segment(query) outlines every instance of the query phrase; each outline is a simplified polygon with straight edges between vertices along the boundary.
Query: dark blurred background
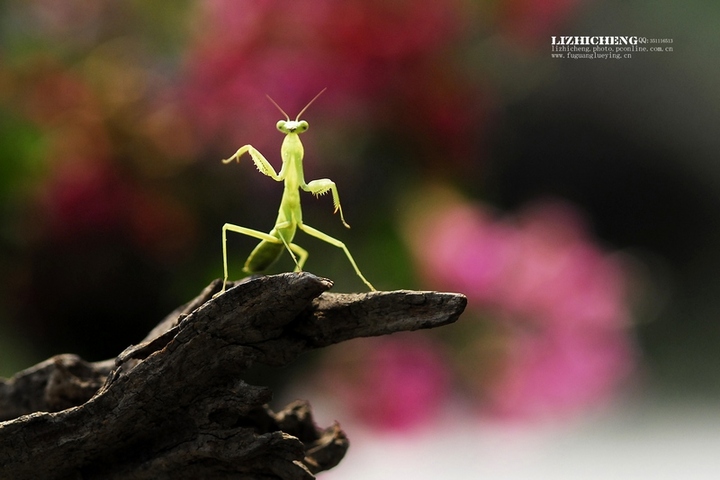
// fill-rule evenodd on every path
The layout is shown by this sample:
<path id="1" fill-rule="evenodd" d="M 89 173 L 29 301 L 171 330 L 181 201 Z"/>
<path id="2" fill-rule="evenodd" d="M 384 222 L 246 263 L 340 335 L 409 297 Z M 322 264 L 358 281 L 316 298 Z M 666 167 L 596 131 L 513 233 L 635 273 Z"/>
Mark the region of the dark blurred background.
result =
<path id="1" fill-rule="evenodd" d="M 437 273 L 444 268 L 476 268 L 457 256 L 442 264 L 433 222 L 421 231 L 413 229 L 431 210 L 406 210 L 441 187 L 474 213 L 526 235 L 521 219 L 527 207 L 550 198 L 584 219 L 579 225 L 557 222 L 557 230 L 577 229 L 583 247 L 604 261 L 611 253 L 624 258 L 622 335 L 632 350 L 608 388 L 613 396 L 623 391 L 619 377 L 639 378 L 650 391 L 713 398 L 720 392 L 719 256 L 720 168 L 718 164 L 720 112 L 717 24 L 720 6 L 707 2 L 480 0 L 303 2 L 207 1 L 101 1 L 0 0 L 0 375 L 8 376 L 56 353 L 74 352 L 91 361 L 109 358 L 141 339 L 166 313 L 195 296 L 209 281 L 222 275 L 220 229 L 225 221 L 267 231 L 271 229 L 283 187 L 257 172 L 248 158 L 227 166 L 219 161 L 251 142 L 279 169 L 281 135 L 274 127 L 281 114 L 264 98 L 267 93 L 292 117 L 325 86 L 329 88 L 304 115 L 311 128 L 304 136 L 306 179 L 329 177 L 337 183 L 349 230 L 343 229 L 328 197 L 302 197 L 305 222 L 346 242 L 366 277 L 379 289 L 461 289 Z M 629 35 L 672 39 L 673 52 L 640 53 L 623 60 L 551 59 L 550 35 Z M 505 317 L 518 315 L 514 307 L 468 283 L 470 335 L 486 346 L 499 338 L 512 348 Z M 311 251 L 306 270 L 335 280 L 335 291 L 365 291 L 343 254 L 332 247 L 299 234 L 296 241 Z M 474 361 L 457 342 L 457 333 L 426 334 L 433 347 L 456 359 L 443 366 L 452 397 L 474 389 L 459 365 Z M 256 241 L 233 235 L 229 243 L 233 279 Z M 294 372 L 277 373 L 282 382 L 309 375 L 338 355 L 331 350 Z M 485 369 L 504 354 L 489 347 L 480 355 Z M 292 270 L 292 261 L 284 257 L 270 273 Z"/>

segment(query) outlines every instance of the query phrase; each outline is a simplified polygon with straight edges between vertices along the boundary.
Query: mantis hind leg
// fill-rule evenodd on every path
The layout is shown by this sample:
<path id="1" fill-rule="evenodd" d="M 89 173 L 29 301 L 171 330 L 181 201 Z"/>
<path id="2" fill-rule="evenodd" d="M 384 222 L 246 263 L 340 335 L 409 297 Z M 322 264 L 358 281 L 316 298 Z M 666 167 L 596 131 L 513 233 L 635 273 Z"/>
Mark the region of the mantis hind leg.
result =
<path id="1" fill-rule="evenodd" d="M 352 256 L 344 243 L 310 226 L 301 223 L 297 225 L 302 231 L 318 239 L 326 242 L 343 250 L 358 276 L 370 289 L 372 291 L 376 290 L 372 285 L 362 274 Z"/>

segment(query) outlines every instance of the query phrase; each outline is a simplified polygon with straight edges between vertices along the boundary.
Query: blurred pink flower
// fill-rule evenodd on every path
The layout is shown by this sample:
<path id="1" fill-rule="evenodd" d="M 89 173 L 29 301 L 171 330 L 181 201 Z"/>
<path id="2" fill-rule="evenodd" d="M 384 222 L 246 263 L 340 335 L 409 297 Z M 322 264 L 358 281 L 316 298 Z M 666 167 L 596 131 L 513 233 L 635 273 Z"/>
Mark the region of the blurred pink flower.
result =
<path id="1" fill-rule="evenodd" d="M 490 414 L 503 417 L 520 418 L 537 418 L 546 416 L 565 415 L 606 402 L 617 389 L 619 385 L 632 371 L 635 353 L 632 343 L 626 332 L 614 329 L 600 329 L 583 332 L 577 330 L 551 329 L 547 331 L 519 331 L 509 337 L 503 368 L 490 384 L 484 386 L 485 404 Z"/>
<path id="2" fill-rule="evenodd" d="M 447 54 L 467 27 L 467 3 L 462 0 L 439 2 L 428 0 L 350 0 L 343 2 L 320 0 L 311 4 L 273 0 L 257 1 L 211 0 L 199 4 L 197 32 L 186 60 L 187 82 L 181 93 L 205 139 L 221 145 L 240 145 L 250 140 L 260 149 L 278 143 L 277 134 L 271 127 L 278 120 L 278 112 L 266 101 L 265 94 L 270 94 L 292 118 L 323 87 L 329 87 L 323 98 L 323 111 L 340 119 L 349 131 L 358 126 L 407 130 L 408 121 L 415 123 L 412 134 L 423 142 L 436 137 L 463 155 L 447 157 L 467 159 L 477 136 L 477 116 L 480 111 L 477 86 L 461 74 L 462 69 L 450 67 L 452 56 Z"/>
<path id="3" fill-rule="evenodd" d="M 505 274 L 502 304 L 514 314 L 537 318 L 542 325 L 585 329 L 592 326 L 614 328 L 627 326 L 629 320 L 626 304 L 626 280 L 622 265 L 616 257 L 603 253 L 586 235 L 587 229 L 578 213 L 565 204 L 555 202 L 537 204 L 527 208 L 519 214 L 518 234 L 514 248 L 517 261 Z"/>
<path id="4" fill-rule="evenodd" d="M 98 235 L 125 239 L 142 251 L 155 256 L 157 260 L 166 261 L 179 255 L 192 244 L 196 236 L 196 223 L 187 209 L 171 197 L 142 188 L 122 176 L 110 163 L 93 160 L 65 164 L 46 180 L 40 206 L 43 220 L 51 239 L 63 241 L 76 241 L 84 237 Z"/>
<path id="5" fill-rule="evenodd" d="M 424 218 L 408 238 L 423 274 L 431 283 L 465 292 L 471 299 L 514 316 L 525 316 L 539 324 L 548 326 L 554 323 L 583 327 L 594 324 L 600 326 L 619 327 L 627 325 L 625 273 L 618 259 L 603 252 L 587 238 L 584 225 L 578 214 L 567 205 L 556 203 L 537 204 L 519 213 L 518 220 L 494 218 L 490 212 L 480 206 L 458 203 L 432 212 Z"/>
<path id="6" fill-rule="evenodd" d="M 508 270 L 513 259 L 513 242 L 518 233 L 509 226 L 493 220 L 488 213 L 465 205 L 458 205 L 441 212 L 434 212 L 420 220 L 421 225 L 413 229 L 408 238 L 423 276 L 435 284 L 465 293 L 470 299 L 489 303 L 497 300 L 504 290 L 502 280 Z"/>
<path id="7" fill-rule="evenodd" d="M 435 288 L 460 291 L 469 297 L 470 307 L 488 314 L 505 332 L 504 365 L 482 389 L 491 411 L 508 415 L 532 415 L 560 413 L 592 404 L 609 397 L 632 370 L 635 353 L 628 331 L 629 321 L 626 273 L 619 258 L 604 252 L 593 243 L 580 214 L 566 204 L 558 202 L 542 202 L 525 208 L 514 219 L 495 216 L 485 207 L 439 196 L 434 206 L 417 210 L 414 218 L 407 222 L 407 238 L 424 278 Z M 433 198 L 423 198 L 423 205 L 433 205 Z"/>
<path id="8" fill-rule="evenodd" d="M 391 337 L 375 338 L 368 340 L 356 340 L 345 345 L 327 357 L 327 362 L 320 370 L 320 380 L 323 386 L 342 402 L 343 407 L 348 409 L 359 419 L 374 427 L 389 430 L 407 430 L 427 422 L 434 416 L 449 394 L 451 372 L 440 346 L 429 339 L 418 335 L 411 336 L 396 335 Z"/>
<path id="9" fill-rule="evenodd" d="M 128 185 L 123 181 L 110 165 L 94 161 L 67 163 L 51 177 L 44 186 L 44 195 L 42 199 L 43 217 L 47 223 L 50 236 L 57 239 L 70 239 L 89 234 L 115 234 L 121 232 L 132 193 Z"/>

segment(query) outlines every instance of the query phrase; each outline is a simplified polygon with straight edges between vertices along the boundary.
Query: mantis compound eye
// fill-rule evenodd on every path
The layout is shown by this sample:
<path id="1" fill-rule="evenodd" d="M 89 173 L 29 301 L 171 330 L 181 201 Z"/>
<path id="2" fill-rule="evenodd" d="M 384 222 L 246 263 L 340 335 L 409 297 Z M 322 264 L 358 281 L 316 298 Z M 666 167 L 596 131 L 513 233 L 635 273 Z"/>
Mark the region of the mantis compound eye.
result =
<path id="1" fill-rule="evenodd" d="M 294 133 L 302 133 L 307 130 L 309 126 L 307 122 L 303 120 L 301 121 L 292 121 L 280 120 L 277 124 L 277 129 L 283 133 L 287 134 Z"/>

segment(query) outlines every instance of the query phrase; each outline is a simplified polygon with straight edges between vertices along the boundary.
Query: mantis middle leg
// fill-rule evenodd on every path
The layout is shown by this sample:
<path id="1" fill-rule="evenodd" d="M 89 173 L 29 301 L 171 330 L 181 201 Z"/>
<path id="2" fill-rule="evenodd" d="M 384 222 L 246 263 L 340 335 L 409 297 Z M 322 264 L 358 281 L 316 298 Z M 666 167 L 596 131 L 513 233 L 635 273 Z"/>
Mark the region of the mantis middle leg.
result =
<path id="1" fill-rule="evenodd" d="M 326 242 L 343 250 L 354 269 L 359 278 L 369 287 L 371 291 L 377 291 L 362 274 L 352 256 L 344 243 L 314 228 L 300 222 L 297 227 L 309 235 Z"/>

